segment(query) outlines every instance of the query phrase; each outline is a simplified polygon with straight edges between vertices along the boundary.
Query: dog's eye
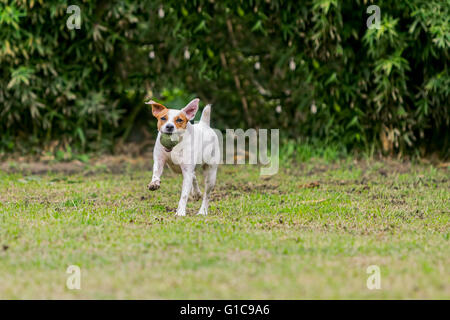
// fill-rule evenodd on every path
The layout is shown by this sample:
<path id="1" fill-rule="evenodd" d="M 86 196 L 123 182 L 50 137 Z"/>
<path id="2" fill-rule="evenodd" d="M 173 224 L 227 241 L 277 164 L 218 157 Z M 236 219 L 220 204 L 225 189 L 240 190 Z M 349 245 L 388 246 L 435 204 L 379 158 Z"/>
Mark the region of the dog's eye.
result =
<path id="1" fill-rule="evenodd" d="M 179 118 L 175 121 L 179 123 L 183 122 L 184 121 L 180 118 Z"/>
<path id="2" fill-rule="evenodd" d="M 166 121 L 168 119 L 165 117 L 161 117 L 162 122 L 163 121 Z"/>

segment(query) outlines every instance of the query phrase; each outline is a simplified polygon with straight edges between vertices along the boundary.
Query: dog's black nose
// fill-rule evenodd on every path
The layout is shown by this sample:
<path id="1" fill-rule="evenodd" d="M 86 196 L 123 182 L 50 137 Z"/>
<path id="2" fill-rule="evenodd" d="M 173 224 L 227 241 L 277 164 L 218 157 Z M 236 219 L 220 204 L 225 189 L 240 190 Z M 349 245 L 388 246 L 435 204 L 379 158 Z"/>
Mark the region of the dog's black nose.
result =
<path id="1" fill-rule="evenodd" d="M 168 124 L 166 125 L 166 129 L 168 132 L 172 132 L 174 129 L 174 125 L 172 124 Z"/>

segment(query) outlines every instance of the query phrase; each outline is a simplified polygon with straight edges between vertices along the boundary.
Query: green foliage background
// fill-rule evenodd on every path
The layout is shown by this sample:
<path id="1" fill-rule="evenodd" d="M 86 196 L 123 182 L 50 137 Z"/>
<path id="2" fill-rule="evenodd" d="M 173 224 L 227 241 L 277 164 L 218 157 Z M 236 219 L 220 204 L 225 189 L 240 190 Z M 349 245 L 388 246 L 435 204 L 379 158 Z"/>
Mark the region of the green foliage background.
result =
<path id="1" fill-rule="evenodd" d="M 439 151 L 448 157 L 450 110 L 448 103 L 450 78 L 448 70 L 450 2 L 446 0 L 362 1 L 315 0 L 307 1 L 262 0 L 124 1 L 64 1 L 0 0 L 0 151 L 40 152 L 50 145 L 81 151 L 111 150 L 118 141 L 129 139 L 135 130 L 146 127 L 155 134 L 155 123 L 143 102 L 150 96 L 169 105 L 181 107 L 196 95 L 205 103 L 213 103 L 215 126 L 219 128 L 280 128 L 283 138 L 302 143 L 313 141 L 336 145 L 348 150 L 399 152 Z M 68 4 L 81 7 L 81 30 L 69 30 L 66 25 Z M 367 29 L 366 22 L 369 16 L 366 10 L 371 3 L 381 7 L 381 29 Z"/>

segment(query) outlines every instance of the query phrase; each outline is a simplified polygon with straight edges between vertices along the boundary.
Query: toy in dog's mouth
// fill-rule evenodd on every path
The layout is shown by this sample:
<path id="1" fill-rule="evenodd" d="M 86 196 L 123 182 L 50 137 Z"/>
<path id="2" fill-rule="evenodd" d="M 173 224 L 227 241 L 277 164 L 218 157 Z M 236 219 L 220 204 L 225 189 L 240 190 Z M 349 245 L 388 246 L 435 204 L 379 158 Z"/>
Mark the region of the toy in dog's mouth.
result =
<path id="1" fill-rule="evenodd" d="M 180 139 L 179 135 L 178 134 L 166 133 L 161 133 L 160 140 L 161 143 L 166 150 L 167 151 L 169 152 L 179 143 Z"/>

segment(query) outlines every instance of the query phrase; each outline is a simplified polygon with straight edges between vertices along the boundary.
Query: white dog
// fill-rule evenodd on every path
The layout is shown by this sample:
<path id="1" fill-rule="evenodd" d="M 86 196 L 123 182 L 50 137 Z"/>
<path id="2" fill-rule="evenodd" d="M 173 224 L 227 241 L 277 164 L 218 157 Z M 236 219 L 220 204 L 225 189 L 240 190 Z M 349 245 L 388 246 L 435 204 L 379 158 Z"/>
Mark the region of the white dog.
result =
<path id="1" fill-rule="evenodd" d="M 220 149 L 218 137 L 214 131 L 210 126 L 210 120 L 211 106 L 207 105 L 204 109 L 199 123 L 195 124 L 188 122 L 194 118 L 198 110 L 199 99 L 194 99 L 181 110 L 173 109 L 169 109 L 162 105 L 151 100 L 145 103 L 152 105 L 152 113 L 158 120 L 157 126 L 159 131 L 153 153 L 154 160 L 152 181 L 148 185 L 149 190 L 157 190 L 160 186 L 160 179 L 166 162 L 175 172 L 181 172 L 183 176 L 183 180 L 181 196 L 176 213 L 179 216 L 186 216 L 186 206 L 190 193 L 193 199 L 197 200 L 201 198 L 201 193 L 195 173 L 195 169 L 197 165 L 203 165 L 205 178 L 205 187 L 202 204 L 198 214 L 205 215 L 208 213 L 209 198 L 211 192 L 215 185 L 217 169 L 220 161 Z M 166 137 L 170 137 L 168 143 Z"/>

